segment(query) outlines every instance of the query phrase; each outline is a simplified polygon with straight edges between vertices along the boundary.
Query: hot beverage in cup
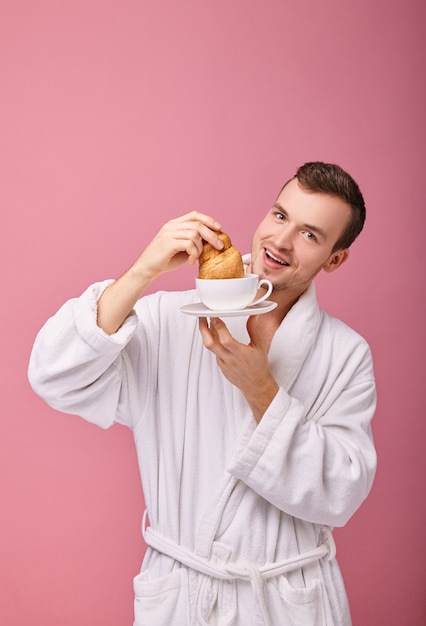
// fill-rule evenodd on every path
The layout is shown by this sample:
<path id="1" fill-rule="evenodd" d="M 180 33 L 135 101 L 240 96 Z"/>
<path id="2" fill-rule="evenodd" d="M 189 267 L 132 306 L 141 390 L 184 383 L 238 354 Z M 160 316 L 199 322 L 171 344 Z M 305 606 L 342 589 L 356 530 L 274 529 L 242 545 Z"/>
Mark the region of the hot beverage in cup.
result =
<path id="1" fill-rule="evenodd" d="M 273 290 L 273 284 L 267 279 L 259 279 L 258 275 L 254 274 L 247 274 L 241 278 L 219 279 L 205 279 L 195 278 L 196 286 L 200 299 L 205 306 L 214 311 L 241 310 L 249 306 L 253 306 L 267 299 Z M 260 297 L 256 299 L 258 289 L 265 285 L 267 288 L 264 294 Z"/>

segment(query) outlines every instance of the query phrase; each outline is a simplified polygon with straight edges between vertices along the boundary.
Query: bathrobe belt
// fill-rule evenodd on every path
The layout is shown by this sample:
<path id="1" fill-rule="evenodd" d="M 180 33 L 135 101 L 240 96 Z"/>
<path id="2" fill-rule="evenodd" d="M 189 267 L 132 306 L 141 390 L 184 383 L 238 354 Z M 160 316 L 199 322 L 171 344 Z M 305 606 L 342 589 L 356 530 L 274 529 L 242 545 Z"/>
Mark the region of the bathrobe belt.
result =
<path id="1" fill-rule="evenodd" d="M 253 590 L 259 602 L 260 607 L 264 615 L 267 615 L 266 603 L 263 586 L 266 580 L 308 565 L 323 558 L 329 560 L 335 557 L 336 549 L 331 530 L 327 527 L 322 527 L 321 532 L 322 541 L 317 547 L 294 556 L 277 562 L 269 563 L 260 566 L 249 562 L 236 562 L 218 563 L 205 558 L 169 539 L 150 527 L 146 527 L 146 517 L 147 513 L 145 510 L 142 526 L 145 543 L 151 548 L 172 558 L 189 568 L 211 577 L 225 581 L 246 580 L 251 582 Z"/>

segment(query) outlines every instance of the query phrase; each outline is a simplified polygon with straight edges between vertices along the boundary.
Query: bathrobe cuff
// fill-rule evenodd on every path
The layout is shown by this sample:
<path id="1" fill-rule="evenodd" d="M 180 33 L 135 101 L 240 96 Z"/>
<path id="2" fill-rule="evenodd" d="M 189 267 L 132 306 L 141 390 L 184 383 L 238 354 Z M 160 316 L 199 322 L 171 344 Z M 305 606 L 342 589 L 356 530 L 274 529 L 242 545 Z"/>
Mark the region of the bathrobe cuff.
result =
<path id="1" fill-rule="evenodd" d="M 116 333 L 109 335 L 101 328 L 97 324 L 97 306 L 98 302 L 106 288 L 115 281 L 112 279 L 108 279 L 91 285 L 75 302 L 73 309 L 73 314 L 75 325 L 81 337 L 98 353 L 106 353 L 110 352 L 112 348 L 121 349 L 128 343 L 136 328 L 138 323 L 138 319 L 135 310 L 131 312 Z"/>

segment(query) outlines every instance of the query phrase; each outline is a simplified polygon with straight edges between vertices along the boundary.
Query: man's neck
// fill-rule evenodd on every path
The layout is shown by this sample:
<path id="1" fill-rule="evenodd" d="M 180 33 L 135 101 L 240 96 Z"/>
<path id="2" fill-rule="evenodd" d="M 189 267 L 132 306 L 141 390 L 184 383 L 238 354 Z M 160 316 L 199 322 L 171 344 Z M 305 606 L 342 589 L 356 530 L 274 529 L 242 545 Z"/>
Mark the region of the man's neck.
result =
<path id="1" fill-rule="evenodd" d="M 257 316 L 256 324 L 263 336 L 269 352 L 271 343 L 276 332 L 290 310 L 299 299 L 306 291 L 306 289 L 300 292 L 291 292 L 284 290 L 273 291 L 269 299 L 277 303 L 278 306 L 273 310 L 263 315 Z"/>
<path id="2" fill-rule="evenodd" d="M 302 295 L 306 292 L 310 285 L 301 289 L 288 290 L 284 289 L 274 289 L 269 299 L 277 303 L 277 308 L 270 312 L 270 316 L 274 318 L 279 325 L 284 319 L 290 310 L 296 303 Z"/>

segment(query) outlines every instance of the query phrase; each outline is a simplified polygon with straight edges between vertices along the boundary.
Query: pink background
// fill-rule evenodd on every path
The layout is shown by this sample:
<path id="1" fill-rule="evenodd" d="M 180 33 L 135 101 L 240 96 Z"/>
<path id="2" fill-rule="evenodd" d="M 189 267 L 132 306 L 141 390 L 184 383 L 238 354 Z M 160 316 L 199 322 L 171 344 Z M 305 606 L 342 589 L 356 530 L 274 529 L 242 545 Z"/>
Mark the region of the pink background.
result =
<path id="1" fill-rule="evenodd" d="M 130 626 L 133 614 L 132 579 L 139 569 L 145 546 L 139 533 L 143 505 L 131 433 L 119 426 L 105 432 L 75 417 L 57 414 L 32 393 L 25 374 L 34 335 L 45 320 L 68 298 L 78 294 L 92 281 L 121 274 L 166 220 L 195 208 L 216 215 L 242 250 L 248 251 L 252 231 L 275 198 L 282 184 L 303 161 L 318 159 L 338 162 L 355 176 L 364 192 L 368 210 L 367 226 L 344 268 L 317 281 L 322 306 L 360 331 L 373 346 L 380 403 L 374 425 L 380 462 L 371 496 L 344 529 L 336 530 L 339 559 L 346 579 L 355 626 L 417 626 L 425 623 L 425 418 L 421 400 L 424 383 L 425 143 L 425 3 L 418 0 L 308 0 L 304 1 L 190 0 L 146 2 L 133 0 L 4 0 L 0 6 L 0 132 L 2 385 L 0 478 L 1 508 L 0 559 L 0 623 L 9 626 Z M 186 267 L 158 281 L 166 289 L 192 287 L 195 270 Z"/>

